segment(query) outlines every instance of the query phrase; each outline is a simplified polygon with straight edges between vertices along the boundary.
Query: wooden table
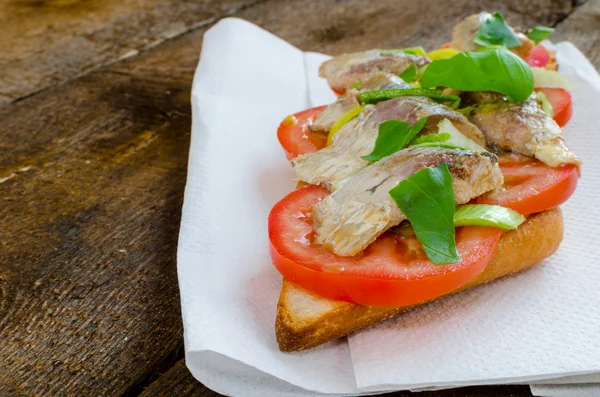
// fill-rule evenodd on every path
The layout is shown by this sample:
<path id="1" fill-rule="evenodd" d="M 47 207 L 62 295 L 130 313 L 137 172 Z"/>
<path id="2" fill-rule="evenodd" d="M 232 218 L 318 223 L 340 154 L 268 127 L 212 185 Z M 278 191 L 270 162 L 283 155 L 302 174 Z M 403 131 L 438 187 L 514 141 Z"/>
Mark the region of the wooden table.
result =
<path id="1" fill-rule="evenodd" d="M 431 49 L 449 40 L 451 28 L 461 17 L 483 9 L 500 10 L 512 24 L 557 26 L 556 40 L 571 39 L 598 67 L 600 63 L 600 1 L 511 0 L 503 2 L 458 0 L 451 2 L 395 0 L 367 1 L 353 0 L 225 1 L 112 0 L 4 0 L 0 14 L 0 396 L 217 396 L 192 378 L 183 362 L 182 334 L 175 257 L 190 134 L 190 86 L 201 48 L 203 32 L 221 18 L 234 15 L 257 23 L 300 48 L 334 54 L 377 47 L 397 48 L 421 45 Z M 526 386 L 509 386 L 422 393 L 421 397 L 496 396 L 530 396 Z"/>

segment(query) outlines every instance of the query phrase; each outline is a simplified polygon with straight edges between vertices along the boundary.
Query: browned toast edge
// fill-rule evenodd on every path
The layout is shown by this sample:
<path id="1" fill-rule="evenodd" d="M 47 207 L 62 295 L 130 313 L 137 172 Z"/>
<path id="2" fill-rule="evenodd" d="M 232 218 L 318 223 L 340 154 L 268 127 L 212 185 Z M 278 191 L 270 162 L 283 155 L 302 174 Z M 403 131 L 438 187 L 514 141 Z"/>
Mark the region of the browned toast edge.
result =
<path id="1" fill-rule="evenodd" d="M 289 352 L 308 349 L 343 336 L 396 315 L 413 307 L 374 307 L 342 302 L 329 301 L 332 308 L 319 317 L 298 321 L 291 309 L 292 305 L 288 301 L 291 292 L 304 292 L 319 300 L 326 299 L 317 296 L 284 279 L 277 309 L 276 326 L 276 336 L 281 351 Z M 453 293 L 494 280 L 507 275 L 525 270 L 551 255 L 557 250 L 563 237 L 563 217 L 560 209 L 556 208 L 530 216 L 519 228 L 503 233 L 489 264 L 481 274 Z"/>

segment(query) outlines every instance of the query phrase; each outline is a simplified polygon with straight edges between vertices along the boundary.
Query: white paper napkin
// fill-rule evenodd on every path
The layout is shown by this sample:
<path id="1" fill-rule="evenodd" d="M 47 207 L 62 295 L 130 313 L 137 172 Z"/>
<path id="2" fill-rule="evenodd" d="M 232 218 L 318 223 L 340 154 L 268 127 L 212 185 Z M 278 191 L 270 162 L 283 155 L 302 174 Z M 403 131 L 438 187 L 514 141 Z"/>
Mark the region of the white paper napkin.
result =
<path id="1" fill-rule="evenodd" d="M 565 131 L 570 145 L 584 159 L 583 175 L 575 195 L 564 207 L 566 235 L 559 253 L 531 271 L 442 300 L 350 338 L 327 344 L 303 353 L 281 354 L 275 341 L 274 322 L 281 278 L 269 262 L 266 218 L 272 205 L 295 187 L 294 174 L 277 141 L 274 131 L 287 114 L 332 101 L 334 96 L 315 72 L 325 56 L 305 53 L 248 22 L 231 18 L 220 21 L 205 34 L 200 64 L 196 72 L 192 92 L 193 122 L 188 174 L 178 248 L 178 272 L 181 295 L 187 365 L 194 376 L 214 390 L 227 395 L 259 396 L 268 395 L 297 396 L 311 395 L 310 391 L 343 395 L 399 389 L 501 383 L 544 379 L 600 371 L 600 299 L 597 292 L 600 285 L 600 245 L 594 242 L 600 234 L 600 213 L 594 199 L 600 192 L 600 161 L 595 152 L 600 146 L 600 135 L 595 131 L 600 122 L 599 114 L 595 111 L 598 92 L 592 88 L 581 66 L 587 60 L 570 44 L 559 45 L 559 54 L 569 53 L 560 63 L 575 84 L 574 96 L 575 116 Z"/>

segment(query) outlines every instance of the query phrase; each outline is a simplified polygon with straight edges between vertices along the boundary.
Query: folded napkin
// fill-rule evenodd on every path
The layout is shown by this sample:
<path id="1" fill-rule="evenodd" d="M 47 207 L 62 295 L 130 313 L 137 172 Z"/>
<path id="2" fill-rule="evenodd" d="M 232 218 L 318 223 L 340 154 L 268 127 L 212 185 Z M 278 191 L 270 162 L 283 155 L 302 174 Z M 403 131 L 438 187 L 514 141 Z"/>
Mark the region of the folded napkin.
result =
<path id="1" fill-rule="evenodd" d="M 192 134 L 187 181 L 179 239 L 178 266 L 187 365 L 194 376 L 207 386 L 223 394 L 249 396 L 354 395 L 396 390 L 537 381 L 600 371 L 600 270 L 599 261 L 600 211 L 595 199 L 600 195 L 600 135 L 596 131 L 600 122 L 600 112 L 596 111 L 600 88 L 600 78 L 584 56 L 568 42 L 557 45 L 561 69 L 574 84 L 574 118 L 564 131 L 570 146 L 584 160 L 583 173 L 576 194 L 564 205 L 565 237 L 558 253 L 530 271 L 427 304 L 393 320 L 344 339 L 302 353 L 280 353 L 275 340 L 274 323 L 281 278 L 271 265 L 268 251 L 267 218 L 271 206 L 295 187 L 295 175 L 278 143 L 275 132 L 280 121 L 289 114 L 333 101 L 335 97 L 316 72 L 325 55 L 303 52 L 271 34 L 243 20 L 227 18 L 205 33 L 202 53 L 192 89 Z"/>

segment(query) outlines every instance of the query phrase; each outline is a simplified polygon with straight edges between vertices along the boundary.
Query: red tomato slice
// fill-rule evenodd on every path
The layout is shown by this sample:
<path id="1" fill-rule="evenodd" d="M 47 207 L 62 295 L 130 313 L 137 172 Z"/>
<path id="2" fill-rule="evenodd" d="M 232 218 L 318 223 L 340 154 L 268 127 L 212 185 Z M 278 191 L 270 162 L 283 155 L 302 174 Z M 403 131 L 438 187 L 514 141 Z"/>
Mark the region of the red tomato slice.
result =
<path id="1" fill-rule="evenodd" d="M 336 95 L 341 96 L 345 94 L 346 90 L 342 88 L 338 88 L 330 87 L 331 89 Z"/>
<path id="2" fill-rule="evenodd" d="M 291 193 L 274 206 L 269 216 L 269 232 L 271 257 L 277 270 L 289 280 L 319 295 L 331 299 L 375 306 L 402 306 L 414 304 L 439 297 L 457 289 L 475 277 L 487 266 L 501 233 L 499 229 L 480 227 L 467 227 L 457 228 L 456 241 L 462 259 L 459 263 L 447 265 L 434 265 L 426 256 L 419 241 L 412 235 L 404 236 L 394 232 L 388 232 L 381 236 L 362 253 L 352 257 L 337 256 L 324 248 L 312 243 L 314 233 L 311 223 L 311 208 L 329 194 L 328 190 L 314 185 L 308 185 Z"/>
<path id="3" fill-rule="evenodd" d="M 554 208 L 567 201 L 575 190 L 580 174 L 577 165 L 565 165 L 558 167 L 550 167 L 535 159 L 512 155 L 499 160 L 499 164 L 505 179 L 504 190 L 488 193 L 478 198 L 477 203 L 494 204 L 507 207 L 526 215 Z"/>
<path id="4" fill-rule="evenodd" d="M 309 126 L 314 120 L 327 106 L 320 106 L 303 111 L 289 116 L 281 122 L 277 132 L 278 139 L 286 153 L 286 157 L 291 160 L 301 154 L 312 153 L 326 146 L 327 136 L 324 134 L 314 133 L 309 130 Z"/>
<path id="5" fill-rule="evenodd" d="M 542 45 L 538 44 L 530 50 L 529 56 L 524 59 L 530 66 L 535 67 L 544 67 L 550 62 L 551 56 L 548 50 Z"/>
<path id="6" fill-rule="evenodd" d="M 444 44 L 439 48 L 445 49 L 446 48 L 450 48 L 451 46 L 451 42 L 448 42 Z"/>
<path id="7" fill-rule="evenodd" d="M 552 106 L 554 113 L 553 117 L 557 124 L 561 127 L 565 126 L 571 118 L 573 111 L 571 94 L 567 90 L 560 88 L 536 88 L 536 91 L 540 91 L 544 93 Z"/>

